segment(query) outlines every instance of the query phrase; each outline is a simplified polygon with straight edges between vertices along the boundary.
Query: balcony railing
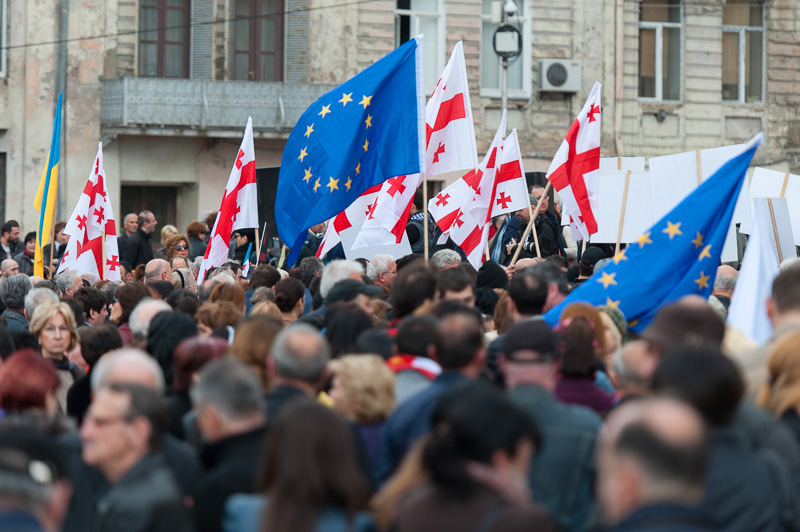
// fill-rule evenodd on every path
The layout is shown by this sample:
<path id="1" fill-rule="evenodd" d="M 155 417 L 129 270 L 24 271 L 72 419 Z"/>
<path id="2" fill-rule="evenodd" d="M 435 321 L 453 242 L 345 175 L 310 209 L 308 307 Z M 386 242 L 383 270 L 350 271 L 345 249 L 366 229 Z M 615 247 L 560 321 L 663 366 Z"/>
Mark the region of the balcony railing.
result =
<path id="1" fill-rule="evenodd" d="M 281 132 L 290 130 L 305 110 L 321 96 L 332 89 L 335 85 L 270 82 L 226 81 L 208 81 L 181 79 L 141 78 L 102 79 L 102 101 L 101 122 L 104 127 L 154 127 L 187 128 L 199 130 L 215 130 L 233 128 L 241 130 L 248 116 L 252 116 L 254 130 Z"/>

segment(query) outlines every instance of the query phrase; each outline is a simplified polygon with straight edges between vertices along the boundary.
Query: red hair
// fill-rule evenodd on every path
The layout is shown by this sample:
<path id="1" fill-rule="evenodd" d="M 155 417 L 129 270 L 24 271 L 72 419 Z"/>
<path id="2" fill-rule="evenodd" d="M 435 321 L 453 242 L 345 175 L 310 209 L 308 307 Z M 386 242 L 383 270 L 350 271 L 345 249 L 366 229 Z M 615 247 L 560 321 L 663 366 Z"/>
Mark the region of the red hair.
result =
<path id="1" fill-rule="evenodd" d="M 54 365 L 32 349 L 27 348 L 15 352 L 4 364 L 0 373 L 0 407 L 7 412 L 19 412 L 30 409 L 44 409 L 46 405 L 46 398 L 48 393 L 55 393 L 61 381 Z"/>

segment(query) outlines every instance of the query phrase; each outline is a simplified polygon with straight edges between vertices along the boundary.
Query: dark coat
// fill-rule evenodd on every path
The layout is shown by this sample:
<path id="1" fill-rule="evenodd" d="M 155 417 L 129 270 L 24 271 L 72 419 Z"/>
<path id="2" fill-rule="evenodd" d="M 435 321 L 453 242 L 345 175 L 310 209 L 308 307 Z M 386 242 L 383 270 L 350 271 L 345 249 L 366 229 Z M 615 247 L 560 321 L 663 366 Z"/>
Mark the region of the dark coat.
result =
<path id="1" fill-rule="evenodd" d="M 146 232 L 139 228 L 136 232 L 128 238 L 121 252 L 122 256 L 122 261 L 130 264 L 132 268 L 136 268 L 139 264 L 146 264 L 154 258 L 152 247 L 150 242 L 151 234 Z"/>
<path id="2" fill-rule="evenodd" d="M 269 391 L 265 397 L 266 410 L 268 423 L 274 422 L 277 418 L 281 410 L 291 401 L 308 397 L 300 390 L 290 386 L 277 386 Z"/>
<path id="3" fill-rule="evenodd" d="M 196 237 L 190 237 L 189 242 L 190 247 L 189 254 L 189 258 L 192 260 L 199 256 L 204 256 L 207 247 L 206 242 Z"/>
<path id="4" fill-rule="evenodd" d="M 641 508 L 626 518 L 608 532 L 709 532 L 721 530 L 713 526 L 706 515 L 696 508 L 684 506 L 667 504 L 661 504 L 652 506 Z"/>
<path id="5" fill-rule="evenodd" d="M 252 431 L 227 438 L 206 446 L 200 456 L 205 470 L 199 482 L 195 498 L 194 509 L 196 532 L 221 532 L 225 506 L 228 497 L 236 493 L 255 493 L 256 480 L 267 431 L 265 426 Z"/>
<path id="6" fill-rule="evenodd" d="M 535 226 L 541 254 L 543 258 L 559 254 L 559 240 L 560 228 L 557 223 L 544 214 L 540 214 L 535 221 Z M 528 234 L 527 238 L 523 244 L 523 248 L 520 254 L 520 258 L 533 258 L 537 257 L 535 243 L 533 235 L 533 229 Z M 516 241 L 519 243 L 528 224 L 520 224 L 520 228 Z"/>
<path id="7" fill-rule="evenodd" d="M 433 484 L 426 484 L 409 495 L 401 505 L 393 529 L 397 532 L 460 532 L 465 531 L 496 532 L 541 532 L 556 531 L 555 527 L 545 511 L 532 504 L 527 505 L 506 503 L 495 492 L 481 485 L 466 499 L 449 497 Z"/>
<path id="8" fill-rule="evenodd" d="M 33 275 L 34 267 L 34 257 L 26 254 L 25 251 L 14 256 L 14 260 L 18 263 L 20 269 L 20 273 L 23 273 L 29 276 Z M 45 260 L 46 264 L 49 260 L 49 256 Z M 54 256 L 54 262 L 58 262 L 57 261 Z"/>
<path id="9" fill-rule="evenodd" d="M 169 419 L 167 428 L 168 432 L 177 438 L 183 440 L 187 439 L 183 425 L 183 419 L 186 414 L 192 410 L 192 404 L 188 392 L 176 392 L 168 397 L 166 402 Z"/>
<path id="10" fill-rule="evenodd" d="M 182 503 L 182 497 L 161 454 L 149 454 L 137 464 L 96 503 L 97 512 L 93 529 L 97 532 L 113 531 L 118 532 L 191 532 L 192 528 L 188 514 Z"/>

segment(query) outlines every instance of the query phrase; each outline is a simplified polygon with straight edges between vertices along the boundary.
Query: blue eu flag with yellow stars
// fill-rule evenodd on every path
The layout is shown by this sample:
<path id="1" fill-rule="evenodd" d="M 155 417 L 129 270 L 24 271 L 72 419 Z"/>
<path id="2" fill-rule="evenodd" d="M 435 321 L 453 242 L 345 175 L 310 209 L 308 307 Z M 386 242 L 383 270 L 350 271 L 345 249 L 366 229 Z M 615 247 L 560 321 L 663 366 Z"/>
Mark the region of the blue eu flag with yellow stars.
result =
<path id="1" fill-rule="evenodd" d="M 275 219 L 280 237 L 291 250 L 286 263 L 291 266 L 298 258 L 309 228 L 340 213 L 367 189 L 394 176 L 417 173 L 424 169 L 425 135 L 425 100 L 422 75 L 422 39 L 416 36 L 351 79 L 323 96 L 304 112 L 289 136 L 282 157 L 275 207 Z"/>
<path id="2" fill-rule="evenodd" d="M 551 326 L 556 325 L 565 306 L 578 301 L 618 308 L 625 316 L 631 329 L 638 333 L 645 329 L 661 307 L 689 294 L 698 294 L 706 299 L 711 293 L 723 245 L 733 214 L 738 195 L 750 163 L 758 146 L 764 139 L 760 133 L 750 141 L 742 153 L 727 162 L 669 213 L 620 252 L 600 270 L 580 285 L 559 305 L 550 310 L 544 317 Z"/>

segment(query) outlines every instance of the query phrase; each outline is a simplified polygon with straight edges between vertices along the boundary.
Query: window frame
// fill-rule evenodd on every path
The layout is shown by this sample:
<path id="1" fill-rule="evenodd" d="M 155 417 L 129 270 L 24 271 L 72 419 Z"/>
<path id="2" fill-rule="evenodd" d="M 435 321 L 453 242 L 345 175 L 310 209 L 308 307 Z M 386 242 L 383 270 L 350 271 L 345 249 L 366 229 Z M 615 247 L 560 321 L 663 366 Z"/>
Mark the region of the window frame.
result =
<path id="1" fill-rule="evenodd" d="M 762 15 L 762 26 L 722 25 L 722 33 L 734 33 L 738 34 L 738 56 L 737 60 L 738 68 L 737 92 L 739 97 L 735 100 L 722 100 L 723 103 L 728 104 L 763 105 L 764 101 L 766 78 L 766 33 L 765 29 L 766 21 L 765 5 L 761 5 Z M 759 101 L 749 102 L 746 101 L 746 65 L 747 57 L 746 40 L 747 32 L 761 32 L 761 95 Z"/>
<path id="2" fill-rule="evenodd" d="M 517 25 L 522 33 L 522 50 L 521 55 L 523 75 L 522 80 L 523 89 L 508 88 L 508 99 L 529 100 L 533 94 L 532 65 L 533 60 L 532 45 L 533 3 L 528 0 L 515 0 L 518 4 L 522 4 L 523 10 L 523 16 L 510 17 L 509 23 Z M 480 97 L 498 99 L 502 98 L 502 88 L 484 87 L 481 75 L 480 88 Z M 483 57 L 483 34 L 484 22 L 491 22 L 491 13 L 483 14 L 483 0 L 481 4 L 481 53 Z M 502 78 L 502 62 L 492 49 L 487 51 L 497 60 L 498 80 Z"/>
<path id="3" fill-rule="evenodd" d="M 285 62 L 284 58 L 286 41 L 285 20 L 285 14 L 283 9 L 270 16 L 263 16 L 259 14 L 259 3 L 255 0 L 250 0 L 249 29 L 250 39 L 248 52 L 250 65 L 255 64 L 255 69 L 247 71 L 256 73 L 255 79 L 236 79 L 236 55 L 245 51 L 236 48 L 238 23 L 238 0 L 232 0 L 235 15 L 233 48 L 233 56 L 234 64 L 233 68 L 234 80 L 241 81 L 255 81 L 260 82 L 264 81 L 261 69 L 261 56 L 264 52 L 260 50 L 261 27 L 260 22 L 262 18 L 274 18 L 278 23 L 279 31 L 274 40 L 276 49 L 274 53 L 276 61 L 275 71 L 277 79 L 268 81 L 283 81 L 285 76 Z M 284 2 L 275 2 L 279 5 Z"/>
<path id="4" fill-rule="evenodd" d="M 395 46 L 398 47 L 402 44 L 400 41 L 399 27 L 400 17 L 405 16 L 410 16 L 409 33 L 409 40 L 420 33 L 419 22 L 421 18 L 437 18 L 437 47 L 440 51 L 437 58 L 437 72 L 433 80 L 425 80 L 425 91 L 428 96 L 433 92 L 436 82 L 444 69 L 446 62 L 447 51 L 446 32 L 446 19 L 445 0 L 436 0 L 437 4 L 437 11 L 423 11 L 408 9 L 402 9 L 397 7 L 397 0 L 395 0 L 394 5 Z M 430 81 L 430 91 L 428 87 Z"/>
<path id="5" fill-rule="evenodd" d="M 7 35 L 8 31 L 7 24 L 7 0 L 0 0 L 0 78 L 7 78 Z"/>
<path id="6" fill-rule="evenodd" d="M 641 47 L 641 30 L 655 30 L 654 57 L 655 97 L 638 96 L 639 102 L 658 102 L 679 103 L 683 101 L 683 81 L 685 52 L 683 27 L 685 22 L 684 13 L 684 4 L 682 0 L 679 4 L 680 22 L 655 22 L 638 20 L 638 33 L 639 47 Z M 679 90 L 678 99 L 663 99 L 663 28 L 678 29 L 679 33 Z M 637 93 L 638 93 L 641 74 L 641 62 L 637 69 Z"/>
<path id="7" fill-rule="evenodd" d="M 148 9 L 155 9 L 158 13 L 158 23 L 157 36 L 155 40 L 142 40 L 141 33 L 150 33 L 151 30 L 142 30 L 140 25 L 137 39 L 137 77 L 150 78 L 181 79 L 190 79 L 191 73 L 192 0 L 187 0 L 185 7 L 180 8 L 185 14 L 185 26 L 182 44 L 184 45 L 183 60 L 183 69 L 182 76 L 164 76 L 166 45 L 177 43 L 173 41 L 167 42 L 166 37 L 167 28 L 166 15 L 169 9 L 178 10 L 179 8 L 168 6 L 166 0 L 158 0 L 158 6 L 144 6 L 140 0 L 137 5 L 140 18 L 143 10 Z M 143 44 L 156 44 L 156 74 L 152 76 L 142 74 L 140 67 L 141 61 L 140 57 L 141 51 L 139 47 Z"/>

